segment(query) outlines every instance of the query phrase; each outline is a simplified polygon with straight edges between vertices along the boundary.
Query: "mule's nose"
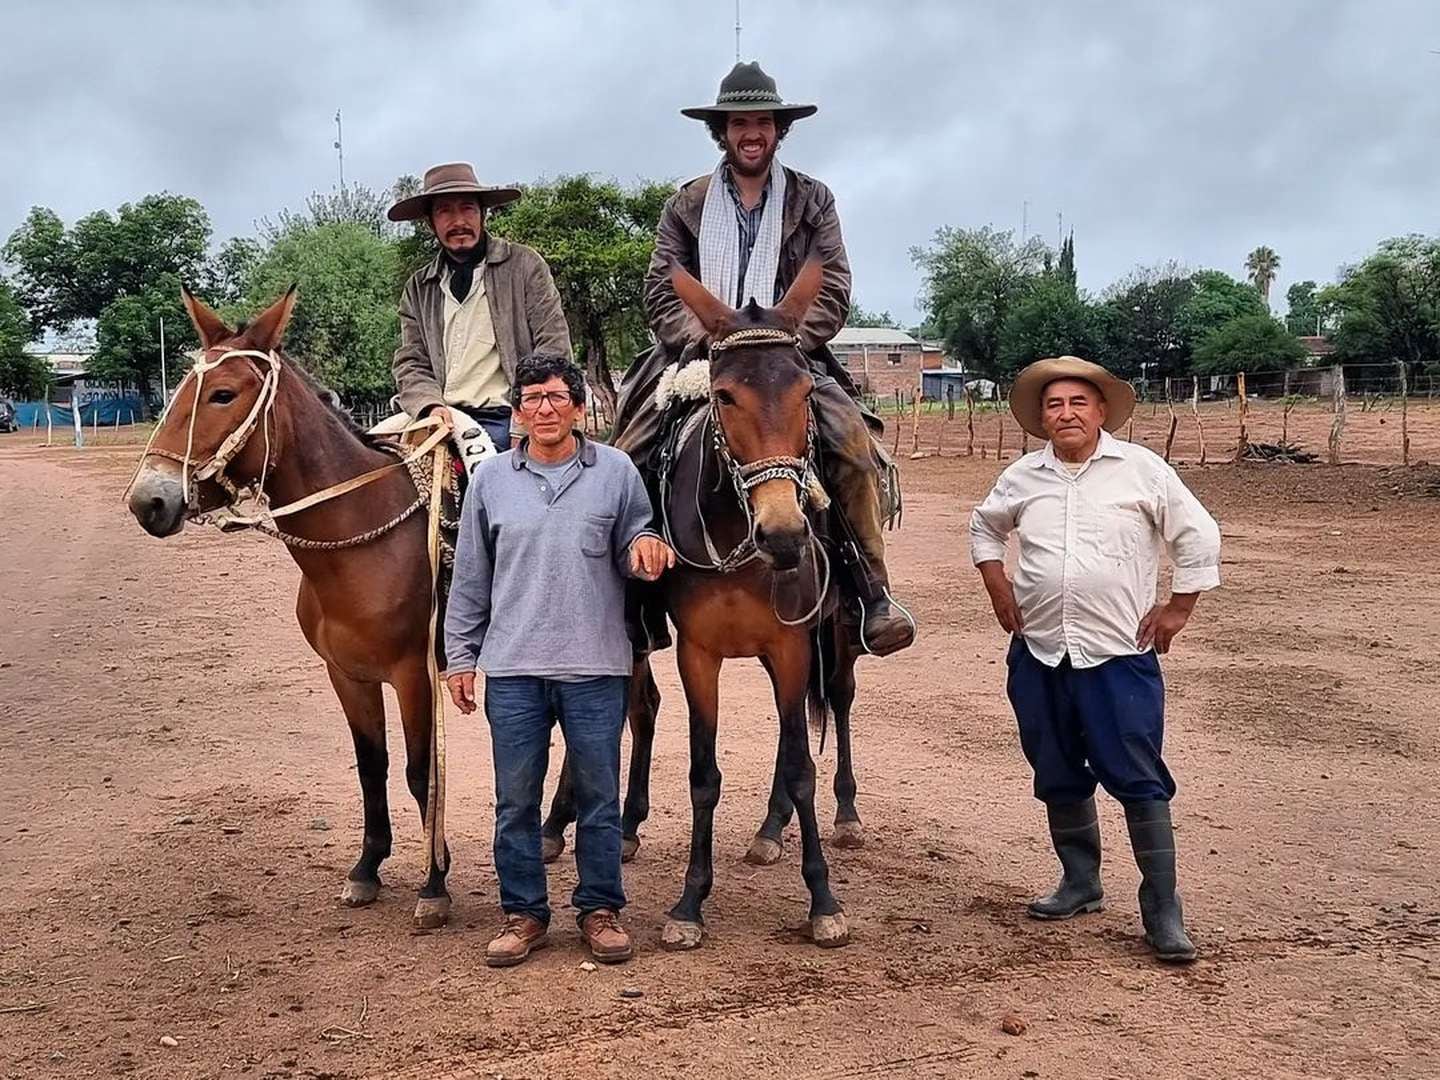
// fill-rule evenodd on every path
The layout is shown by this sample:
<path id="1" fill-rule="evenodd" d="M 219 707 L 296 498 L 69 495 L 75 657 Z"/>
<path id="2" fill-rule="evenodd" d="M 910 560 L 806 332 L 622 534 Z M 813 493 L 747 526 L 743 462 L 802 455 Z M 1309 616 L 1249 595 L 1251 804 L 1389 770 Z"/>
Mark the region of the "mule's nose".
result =
<path id="1" fill-rule="evenodd" d="M 803 531 L 781 530 L 767 530 L 757 522 L 754 533 L 756 546 L 765 562 L 772 568 L 778 571 L 794 570 L 799 564 L 804 547 L 805 535 Z"/>
<path id="2" fill-rule="evenodd" d="M 128 503 L 129 510 L 143 528 L 154 537 L 165 537 L 175 534 L 183 528 L 185 501 L 181 484 L 177 481 L 146 469 L 136 481 Z"/>

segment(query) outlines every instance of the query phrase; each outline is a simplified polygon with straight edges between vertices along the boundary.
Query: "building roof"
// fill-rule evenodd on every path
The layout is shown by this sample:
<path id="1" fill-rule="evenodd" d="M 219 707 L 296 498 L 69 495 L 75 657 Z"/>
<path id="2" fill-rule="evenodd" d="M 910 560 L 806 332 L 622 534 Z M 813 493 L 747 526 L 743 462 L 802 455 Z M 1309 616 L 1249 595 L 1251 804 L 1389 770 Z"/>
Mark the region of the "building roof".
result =
<path id="1" fill-rule="evenodd" d="M 1323 336 L 1308 335 L 1299 337 L 1299 341 L 1311 357 L 1323 357 L 1332 355 L 1335 351 L 1334 343 Z"/>
<path id="2" fill-rule="evenodd" d="M 881 347 L 903 345 L 915 346 L 919 344 L 914 337 L 902 330 L 887 328 L 851 327 L 847 326 L 841 329 L 829 343 L 833 346 L 860 346 L 867 345 Z"/>

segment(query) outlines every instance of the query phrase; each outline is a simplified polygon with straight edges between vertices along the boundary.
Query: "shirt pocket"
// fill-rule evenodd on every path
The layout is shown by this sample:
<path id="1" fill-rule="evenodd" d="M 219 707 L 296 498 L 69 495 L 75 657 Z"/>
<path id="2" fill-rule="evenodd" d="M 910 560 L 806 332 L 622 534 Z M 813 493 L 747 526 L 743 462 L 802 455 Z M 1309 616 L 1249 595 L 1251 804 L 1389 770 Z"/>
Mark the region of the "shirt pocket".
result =
<path id="1" fill-rule="evenodd" d="M 1087 504 L 1084 521 L 1088 541 L 1103 557 L 1115 559 L 1130 559 L 1135 557 L 1140 547 L 1140 542 L 1146 520 L 1143 514 L 1133 506 L 1121 504 Z"/>
<path id="2" fill-rule="evenodd" d="M 583 553 L 587 556 L 597 558 L 607 557 L 610 553 L 611 535 L 616 519 L 614 515 L 587 514 L 582 515 L 579 525 L 580 546 Z"/>

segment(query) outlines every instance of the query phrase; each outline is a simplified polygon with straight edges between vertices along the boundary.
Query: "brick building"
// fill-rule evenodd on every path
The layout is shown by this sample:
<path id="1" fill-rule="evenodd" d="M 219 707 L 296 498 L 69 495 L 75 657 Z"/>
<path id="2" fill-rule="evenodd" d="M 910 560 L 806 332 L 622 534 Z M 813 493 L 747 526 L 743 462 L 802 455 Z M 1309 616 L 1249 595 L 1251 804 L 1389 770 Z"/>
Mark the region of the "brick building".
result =
<path id="1" fill-rule="evenodd" d="M 830 347 L 864 393 L 880 397 L 892 396 L 898 390 L 908 396 L 918 391 L 922 383 L 922 370 L 947 366 L 943 352 L 937 344 L 919 341 L 904 331 L 885 328 L 844 327 L 830 343 Z"/>

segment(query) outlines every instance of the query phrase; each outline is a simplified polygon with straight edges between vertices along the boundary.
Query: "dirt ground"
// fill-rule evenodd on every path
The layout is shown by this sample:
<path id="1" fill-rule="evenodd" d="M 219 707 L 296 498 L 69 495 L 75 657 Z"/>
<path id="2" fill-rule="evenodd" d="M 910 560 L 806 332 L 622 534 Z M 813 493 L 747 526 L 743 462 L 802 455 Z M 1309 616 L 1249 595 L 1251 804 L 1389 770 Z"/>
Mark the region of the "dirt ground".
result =
<path id="1" fill-rule="evenodd" d="M 966 556 L 966 515 L 999 469 L 994 459 L 906 460 L 907 512 L 892 547 L 898 592 L 914 606 L 923 634 L 907 654 L 862 662 L 855 740 L 868 848 L 828 854 L 855 936 L 849 948 L 823 953 L 804 939 L 806 904 L 794 837 L 780 865 L 757 871 L 739 859 L 761 815 L 775 744 L 774 710 L 757 666 L 737 664 L 724 675 L 716 881 L 705 947 L 681 956 L 657 948 L 665 911 L 681 890 L 689 821 L 683 712 L 671 659 L 664 660 L 653 814 L 626 880 L 640 955 L 629 966 L 586 973 L 567 910 L 557 910 L 553 945 L 520 968 L 497 974 L 480 961 L 498 916 L 491 858 L 489 741 L 483 723 L 450 718 L 453 923 L 439 933 L 412 933 L 409 916 L 422 871 L 419 825 L 400 776 L 403 746 L 391 725 L 397 846 L 378 905 L 346 911 L 335 898 L 360 841 L 360 805 L 347 727 L 290 611 L 298 572 L 279 545 L 197 529 L 162 543 L 143 535 L 118 501 L 135 449 L 40 450 L 12 435 L 0 450 L 0 1077 L 531 1077 L 1432 1077 L 1440 1074 L 1440 810 L 1433 796 L 1439 752 L 1440 506 L 1433 472 L 1366 467 L 1222 466 L 1181 471 L 1223 523 L 1225 588 L 1204 600 L 1166 665 L 1170 688 L 1168 756 L 1181 788 L 1175 805 L 1187 915 L 1204 958 L 1188 970 L 1157 967 L 1140 941 L 1133 868 L 1118 806 L 1103 804 L 1108 909 L 1065 925 L 1032 924 L 1021 905 L 1056 873 L 1003 694 L 1003 643 Z M 574 884 L 568 860 L 551 869 L 557 904 Z M 1011 1013 L 1028 1025 L 1018 1037 L 999 1030 Z"/>

